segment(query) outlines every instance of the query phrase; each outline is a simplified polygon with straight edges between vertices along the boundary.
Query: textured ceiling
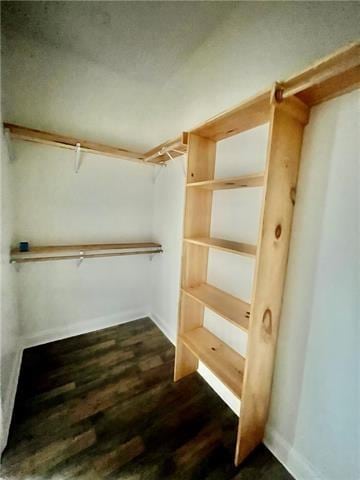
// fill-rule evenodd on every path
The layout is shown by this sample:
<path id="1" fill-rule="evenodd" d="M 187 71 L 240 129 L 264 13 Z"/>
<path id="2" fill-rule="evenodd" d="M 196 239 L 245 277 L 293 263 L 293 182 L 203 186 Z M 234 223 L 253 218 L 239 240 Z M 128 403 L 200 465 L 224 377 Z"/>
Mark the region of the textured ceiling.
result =
<path id="1" fill-rule="evenodd" d="M 169 74 L 173 74 L 195 49 L 199 47 L 216 26 L 234 7 L 234 2 L 131 2 L 29 2 L 5 2 L 2 7 L 3 27 L 6 33 L 16 32 L 25 37 L 30 37 L 41 43 L 75 54 L 105 67 L 118 74 L 137 81 L 154 83 L 155 87 L 161 85 Z"/>
<path id="2" fill-rule="evenodd" d="M 2 102 L 3 120 L 35 128 L 57 132 L 77 137 L 143 151 L 165 140 L 162 129 L 170 112 L 175 112 L 179 107 L 178 94 L 171 92 L 171 81 L 184 66 L 189 59 L 207 40 L 221 22 L 231 14 L 238 2 L 139 2 L 135 1 L 123 2 L 90 1 L 70 2 L 12 2 L 1 2 L 2 44 Z"/>
<path id="3" fill-rule="evenodd" d="M 2 21 L 2 116 L 5 121 L 141 151 L 145 151 L 216 114 L 267 87 L 275 80 L 285 78 L 346 43 L 359 37 L 359 2 L 218 2 L 204 1 L 190 2 L 154 1 L 106 2 L 89 1 L 29 2 L 2 1 L 1 5 Z"/>

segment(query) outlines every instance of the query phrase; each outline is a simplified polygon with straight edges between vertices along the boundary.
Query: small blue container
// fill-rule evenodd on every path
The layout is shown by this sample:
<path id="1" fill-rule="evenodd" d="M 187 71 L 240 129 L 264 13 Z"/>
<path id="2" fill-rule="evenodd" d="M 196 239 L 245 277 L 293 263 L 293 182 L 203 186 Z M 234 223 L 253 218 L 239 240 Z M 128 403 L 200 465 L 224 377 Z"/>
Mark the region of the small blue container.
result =
<path id="1" fill-rule="evenodd" d="M 19 251 L 22 252 L 28 252 L 29 250 L 29 242 L 20 242 L 19 245 Z"/>

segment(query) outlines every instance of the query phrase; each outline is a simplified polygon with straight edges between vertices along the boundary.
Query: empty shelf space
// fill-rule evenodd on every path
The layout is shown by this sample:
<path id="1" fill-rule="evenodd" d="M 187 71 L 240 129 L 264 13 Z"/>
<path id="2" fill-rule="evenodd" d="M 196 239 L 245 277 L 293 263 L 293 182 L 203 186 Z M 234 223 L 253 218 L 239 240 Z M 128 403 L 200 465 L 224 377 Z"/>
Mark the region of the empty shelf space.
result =
<path id="1" fill-rule="evenodd" d="M 226 319 L 240 328 L 247 332 L 248 328 L 250 312 L 250 305 L 236 297 L 229 294 L 211 285 L 205 283 L 198 286 L 183 288 L 182 291 L 187 295 Z"/>
<path id="2" fill-rule="evenodd" d="M 218 179 L 211 180 L 191 183 L 187 183 L 187 187 L 195 188 L 194 187 L 210 190 L 220 190 L 242 188 L 263 186 L 264 182 L 264 176 L 262 172 L 257 174 L 247 175 L 241 176 Z"/>
<path id="3" fill-rule="evenodd" d="M 242 388 L 245 359 L 239 354 L 206 329 L 201 327 L 182 334 L 180 337 L 185 346 L 219 378 L 238 398 L 241 398 L 241 392 Z"/>
<path id="4" fill-rule="evenodd" d="M 202 237 L 196 237 L 192 238 L 185 238 L 184 241 L 190 243 L 207 247 L 209 247 L 241 255 L 254 257 L 256 254 L 256 246 L 254 245 L 238 242 L 221 239 L 216 238 Z"/>

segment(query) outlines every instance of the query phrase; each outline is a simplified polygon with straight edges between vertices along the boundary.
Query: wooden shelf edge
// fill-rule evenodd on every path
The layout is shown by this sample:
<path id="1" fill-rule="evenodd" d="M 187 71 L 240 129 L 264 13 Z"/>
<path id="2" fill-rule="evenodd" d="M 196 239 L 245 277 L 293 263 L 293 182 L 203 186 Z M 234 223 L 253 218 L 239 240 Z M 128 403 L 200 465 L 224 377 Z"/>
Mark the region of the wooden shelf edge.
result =
<path id="1" fill-rule="evenodd" d="M 14 124 L 6 122 L 4 122 L 4 129 L 9 130 L 11 137 L 42 144 L 45 144 L 74 150 L 79 143 L 82 151 L 118 158 L 144 163 L 144 156 L 142 153 L 136 152 L 120 147 L 111 146 L 98 143 L 83 139 L 68 136 L 52 132 L 48 132 Z"/>
<path id="2" fill-rule="evenodd" d="M 201 327 L 181 334 L 179 338 L 190 352 L 217 376 L 222 383 L 224 383 L 237 398 L 241 399 L 242 386 L 245 363 L 245 359 L 238 353 L 205 328 Z"/>
<path id="3" fill-rule="evenodd" d="M 34 261 L 58 260 L 82 258 L 96 258 L 128 255 L 160 253 L 162 252 L 161 244 L 153 242 L 140 242 L 138 243 L 96 244 L 70 245 L 48 246 L 37 246 L 31 247 L 29 251 L 25 252 L 21 252 L 16 248 L 12 248 L 10 254 L 10 262 L 22 263 Z"/>
<path id="4" fill-rule="evenodd" d="M 162 163 L 167 161 L 171 158 L 167 153 L 168 151 L 173 159 L 177 157 L 185 154 L 187 150 L 188 138 L 188 132 L 183 132 L 180 136 L 175 139 L 164 142 L 148 151 L 144 155 L 144 161 L 148 163 L 153 163 L 157 164 Z"/>
<path id="5" fill-rule="evenodd" d="M 10 257 L 10 263 L 25 263 L 36 262 L 53 261 L 64 260 L 79 259 L 102 258 L 118 256 L 144 255 L 146 254 L 151 255 L 160 253 L 164 253 L 162 249 L 155 250 L 134 251 L 124 252 L 101 253 L 89 254 L 80 254 L 74 255 L 72 254 L 56 256 L 24 257 Z"/>
<path id="6" fill-rule="evenodd" d="M 360 86 L 360 42 L 353 42 L 342 47 L 317 61 L 302 71 L 294 74 L 283 82 L 280 82 L 283 90 L 282 97 L 287 98 L 295 95 L 310 107 L 318 104 L 353 90 Z"/>
<path id="7" fill-rule="evenodd" d="M 225 240 L 216 238 L 198 237 L 188 237 L 183 240 L 188 243 L 219 250 L 239 255 L 246 256 L 254 258 L 256 255 L 256 246 L 254 245 L 244 243 Z"/>
<path id="8" fill-rule="evenodd" d="M 211 180 L 189 183 L 186 184 L 187 188 L 202 188 L 210 190 L 218 190 L 229 189 L 246 188 L 264 186 L 264 173 L 256 173 L 256 174 L 252 174 L 240 176 L 222 178 Z"/>
<path id="9" fill-rule="evenodd" d="M 19 252 L 18 248 L 14 247 L 10 250 L 12 254 L 21 253 L 44 253 L 57 252 L 93 250 L 112 250 L 121 249 L 144 248 L 152 248 L 161 247 L 161 244 L 154 242 L 128 242 L 126 243 L 118 243 L 96 244 L 83 244 L 61 245 L 39 246 L 30 246 L 30 250 L 27 252 Z"/>
<path id="10" fill-rule="evenodd" d="M 248 334 L 249 319 L 250 315 L 250 304 L 226 292 L 206 283 L 195 287 L 182 287 L 181 290 L 183 293 L 207 308 L 208 308 Z M 210 299 L 205 298 L 210 296 Z"/>
<path id="11" fill-rule="evenodd" d="M 293 75 L 280 83 L 283 90 L 283 97 L 297 96 L 310 107 L 354 90 L 360 87 L 360 42 L 353 42 L 340 48 L 301 71 Z M 248 99 L 241 102 L 236 106 L 217 115 L 191 130 L 192 133 L 217 141 L 221 140 L 269 122 L 272 89 L 270 88 Z"/>
<path id="12" fill-rule="evenodd" d="M 269 122 L 270 118 L 270 109 L 271 89 L 267 89 L 243 101 L 236 106 L 217 115 L 191 130 L 191 133 L 216 141 L 221 140 L 251 129 Z"/>

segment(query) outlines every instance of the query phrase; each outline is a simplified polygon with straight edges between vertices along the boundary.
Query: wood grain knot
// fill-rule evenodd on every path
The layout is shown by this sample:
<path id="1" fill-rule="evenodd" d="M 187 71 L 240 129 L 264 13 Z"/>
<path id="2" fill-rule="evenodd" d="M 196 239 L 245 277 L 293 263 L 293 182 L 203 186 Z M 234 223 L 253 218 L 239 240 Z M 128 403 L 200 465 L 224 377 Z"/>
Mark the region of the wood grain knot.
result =
<path id="1" fill-rule="evenodd" d="M 272 314 L 270 309 L 266 309 L 264 313 L 262 321 L 265 332 L 269 335 L 271 335 L 272 331 Z"/>
<path id="2" fill-rule="evenodd" d="M 194 177 L 194 173 L 192 171 L 191 176 L 192 177 Z"/>
<path id="3" fill-rule="evenodd" d="M 277 239 L 279 239 L 281 235 L 282 231 L 282 228 L 280 224 L 279 223 L 276 227 L 275 231 L 275 235 Z"/>
<path id="4" fill-rule="evenodd" d="M 290 191 L 290 198 L 293 206 L 294 204 L 295 206 L 296 192 L 296 188 L 294 187 L 292 187 Z"/>

